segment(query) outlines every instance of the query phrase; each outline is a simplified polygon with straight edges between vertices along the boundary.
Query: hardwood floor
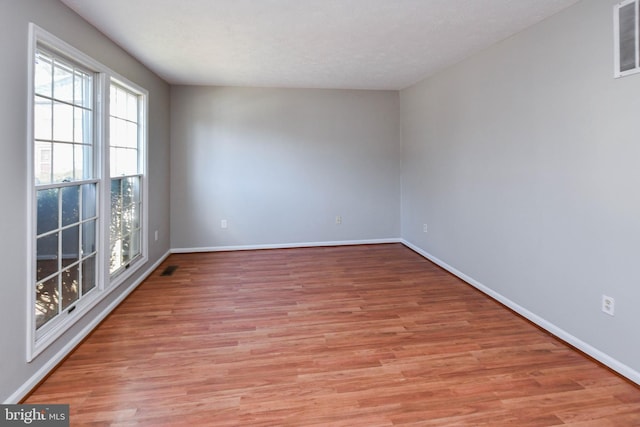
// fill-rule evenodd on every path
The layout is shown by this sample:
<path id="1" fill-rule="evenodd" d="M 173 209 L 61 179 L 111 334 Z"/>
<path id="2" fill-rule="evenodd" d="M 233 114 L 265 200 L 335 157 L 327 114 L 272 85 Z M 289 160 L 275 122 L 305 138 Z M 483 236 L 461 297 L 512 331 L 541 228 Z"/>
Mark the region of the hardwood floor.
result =
<path id="1" fill-rule="evenodd" d="M 71 425 L 164 426 L 379 426 L 402 425 L 439 426 L 640 426 L 640 389 L 557 340 L 400 244 L 272 250 L 171 255 L 24 403 L 70 403 Z M 168 264 L 180 266 L 171 277 L 159 275 Z"/>

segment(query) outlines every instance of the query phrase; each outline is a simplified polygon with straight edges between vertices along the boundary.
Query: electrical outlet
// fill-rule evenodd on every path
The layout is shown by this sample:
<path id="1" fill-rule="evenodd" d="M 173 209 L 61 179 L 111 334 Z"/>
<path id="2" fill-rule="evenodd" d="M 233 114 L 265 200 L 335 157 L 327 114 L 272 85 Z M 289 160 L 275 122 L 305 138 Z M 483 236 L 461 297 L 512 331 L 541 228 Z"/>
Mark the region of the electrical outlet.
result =
<path id="1" fill-rule="evenodd" d="M 222 229 L 226 229 L 228 226 L 227 220 L 226 219 L 222 219 L 221 222 L 221 227 Z"/>
<path id="2" fill-rule="evenodd" d="M 155 241 L 158 241 L 159 237 L 159 231 L 157 230 L 155 230 L 155 235 L 154 233 Z"/>
<path id="3" fill-rule="evenodd" d="M 335 217 L 335 223 L 338 225 L 342 224 L 342 217 L 339 215 Z"/>
<path id="4" fill-rule="evenodd" d="M 615 310 L 615 302 L 614 298 L 604 295 L 602 295 L 602 311 L 607 314 L 611 316 L 614 316 Z"/>
<path id="5" fill-rule="evenodd" d="M 423 232 L 426 233 L 428 232 L 428 228 L 426 223 L 424 224 L 423 225 Z"/>

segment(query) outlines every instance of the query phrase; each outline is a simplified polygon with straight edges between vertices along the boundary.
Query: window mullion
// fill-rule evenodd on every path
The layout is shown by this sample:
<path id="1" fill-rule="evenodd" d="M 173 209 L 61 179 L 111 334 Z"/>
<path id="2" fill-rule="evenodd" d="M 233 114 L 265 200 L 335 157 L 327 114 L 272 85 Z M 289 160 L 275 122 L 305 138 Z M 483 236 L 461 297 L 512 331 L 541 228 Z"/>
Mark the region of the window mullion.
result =
<path id="1" fill-rule="evenodd" d="M 102 221 L 98 231 L 98 245 L 101 249 L 100 254 L 96 256 L 100 258 L 97 276 L 99 279 L 98 288 L 105 289 L 109 283 L 109 265 L 110 253 L 109 234 L 111 209 L 110 207 L 111 189 L 109 173 L 109 148 L 108 144 L 109 132 L 108 120 L 109 112 L 108 80 L 106 74 L 102 73 L 98 77 L 98 83 L 95 88 L 94 95 L 98 101 L 95 113 L 96 117 L 96 128 L 94 131 L 97 149 L 95 154 L 96 172 L 99 178 L 100 194 L 98 205 Z"/>

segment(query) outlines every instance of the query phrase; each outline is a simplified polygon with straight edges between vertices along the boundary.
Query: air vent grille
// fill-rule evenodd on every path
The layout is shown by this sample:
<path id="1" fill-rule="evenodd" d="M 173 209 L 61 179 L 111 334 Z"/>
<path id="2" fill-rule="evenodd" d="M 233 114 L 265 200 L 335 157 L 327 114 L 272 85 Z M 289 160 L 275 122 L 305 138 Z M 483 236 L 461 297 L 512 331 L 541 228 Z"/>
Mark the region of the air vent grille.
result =
<path id="1" fill-rule="evenodd" d="M 178 268 L 179 267 L 175 265 L 171 265 L 166 267 L 161 274 L 161 276 L 171 276 Z"/>
<path id="2" fill-rule="evenodd" d="M 640 52 L 639 33 L 640 15 L 639 0 L 626 0 L 614 6 L 614 38 L 615 42 L 614 51 L 615 62 L 614 67 L 614 75 L 616 78 L 636 73 L 640 71 Z"/>

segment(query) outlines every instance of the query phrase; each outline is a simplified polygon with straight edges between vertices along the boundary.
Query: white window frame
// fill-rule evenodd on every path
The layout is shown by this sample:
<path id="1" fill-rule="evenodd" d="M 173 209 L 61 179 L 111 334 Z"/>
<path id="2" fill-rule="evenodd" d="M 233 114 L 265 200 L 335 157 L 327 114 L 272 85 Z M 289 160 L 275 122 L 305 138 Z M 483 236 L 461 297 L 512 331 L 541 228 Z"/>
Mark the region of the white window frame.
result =
<path id="1" fill-rule="evenodd" d="M 26 257 L 27 285 L 27 302 L 26 306 L 27 318 L 27 362 L 31 362 L 101 301 L 139 270 L 148 260 L 148 230 L 147 109 L 148 92 L 72 46 L 34 24 L 29 23 L 28 62 L 28 75 L 27 154 L 27 211 L 30 216 L 27 227 L 27 252 Z M 96 284 L 94 289 L 85 296 L 70 306 L 73 310 L 59 314 L 36 331 L 36 321 L 35 310 L 37 207 L 34 165 L 34 116 L 35 82 L 35 56 L 38 48 L 42 48 L 81 66 L 93 73 L 94 98 L 94 118 L 93 122 L 94 144 L 94 177 L 97 181 L 97 202 L 98 222 L 96 234 L 96 246 L 98 253 L 96 257 Z M 129 268 L 111 276 L 108 267 L 110 248 L 109 236 L 110 212 L 110 190 L 108 132 L 109 108 L 109 86 L 112 79 L 140 95 L 139 129 L 140 135 L 140 172 L 142 176 L 141 189 L 141 255 L 131 261 Z"/>
<path id="2" fill-rule="evenodd" d="M 614 30 L 614 78 L 618 78 L 635 74 L 640 72 L 640 0 L 625 0 L 613 6 Z M 622 71 L 620 65 L 620 10 L 631 4 L 635 4 L 635 46 L 634 50 L 635 56 L 635 65 L 633 69 Z"/>

